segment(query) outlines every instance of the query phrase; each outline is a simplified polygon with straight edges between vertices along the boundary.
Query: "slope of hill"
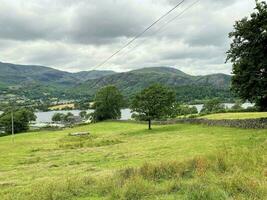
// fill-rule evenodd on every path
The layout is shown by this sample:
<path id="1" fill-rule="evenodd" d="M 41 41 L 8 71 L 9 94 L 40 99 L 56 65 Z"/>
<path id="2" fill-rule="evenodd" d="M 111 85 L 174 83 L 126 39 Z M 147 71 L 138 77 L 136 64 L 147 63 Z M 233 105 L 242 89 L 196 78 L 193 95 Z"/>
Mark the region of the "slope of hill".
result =
<path id="1" fill-rule="evenodd" d="M 79 99 L 84 97 L 92 99 L 98 89 L 107 85 L 115 85 L 121 90 L 125 97 L 129 98 L 144 88 L 156 83 L 167 85 L 175 89 L 177 93 L 177 97 L 182 101 L 188 102 L 189 101 L 202 100 L 210 98 L 218 97 L 223 100 L 230 99 L 231 95 L 229 89 L 231 76 L 223 74 L 216 74 L 204 76 L 192 76 L 174 68 L 166 67 L 153 67 L 140 69 L 122 73 L 118 73 L 111 71 L 85 71 L 74 73 L 66 72 L 47 67 L 28 65 L 19 65 L 0 62 L 0 89 L 14 87 L 8 92 L 21 96 L 25 96 L 31 99 L 47 99 L 55 97 L 62 99 Z"/>
<path id="2" fill-rule="evenodd" d="M 97 70 L 93 70 L 91 71 L 83 71 L 75 73 L 73 73 L 73 77 L 74 76 L 80 80 L 85 81 L 92 79 L 95 79 L 100 78 L 104 76 L 116 74 L 116 72 L 108 70 L 99 71 Z"/>
<path id="3" fill-rule="evenodd" d="M 42 66 L 22 65 L 18 65 L 6 63 L 0 63 L 0 81 L 5 84 L 9 86 L 12 85 L 18 85 L 31 83 L 32 84 L 51 84 L 60 85 L 64 86 L 73 84 L 79 79 L 77 79 L 69 73 Z"/>
<path id="4" fill-rule="evenodd" d="M 22 85 L 46 85 L 66 87 L 73 86 L 84 81 L 95 78 L 99 78 L 106 75 L 114 74 L 116 72 L 110 71 L 84 71 L 76 73 L 71 73 L 54 69 L 49 67 L 30 65 L 20 65 L 0 62 L 0 81 L 1 85 L 9 86 Z"/>
<path id="5" fill-rule="evenodd" d="M 116 86 L 122 91 L 125 96 L 131 96 L 137 92 L 152 84 L 158 83 L 166 85 L 174 88 L 178 93 L 182 94 L 184 100 L 186 99 L 191 100 L 202 99 L 216 97 L 220 97 L 220 95 L 230 97 L 229 87 L 230 87 L 231 76 L 223 74 L 218 74 L 203 76 L 192 76 L 185 73 L 179 70 L 173 68 L 165 67 L 156 67 L 152 68 L 146 68 L 123 73 L 119 73 L 102 77 L 97 79 L 89 80 L 75 87 L 75 90 L 81 93 L 85 93 L 89 95 L 93 95 L 96 91 L 105 86 L 111 84 Z M 199 93 L 198 95 L 194 96 L 195 93 Z"/>
<path id="6" fill-rule="evenodd" d="M 194 77 L 195 81 L 195 84 L 206 85 L 211 85 L 215 87 L 215 88 L 224 89 L 229 89 L 231 80 L 231 76 L 230 75 L 222 74 L 213 74 L 209 75 L 203 76 L 198 76 Z"/>

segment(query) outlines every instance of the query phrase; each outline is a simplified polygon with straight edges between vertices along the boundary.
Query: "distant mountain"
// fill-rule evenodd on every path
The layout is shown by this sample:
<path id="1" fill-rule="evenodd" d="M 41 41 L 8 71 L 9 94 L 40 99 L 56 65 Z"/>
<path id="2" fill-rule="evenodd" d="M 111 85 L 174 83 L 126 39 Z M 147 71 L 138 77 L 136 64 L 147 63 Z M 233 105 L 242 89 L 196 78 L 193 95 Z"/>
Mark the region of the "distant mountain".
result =
<path id="1" fill-rule="evenodd" d="M 159 75 L 176 76 L 185 77 L 189 77 L 191 76 L 177 69 L 169 67 L 150 67 L 148 68 L 144 68 L 130 71 L 132 72 L 130 73 L 137 74 L 150 74 Z"/>
<path id="2" fill-rule="evenodd" d="M 158 83 L 169 86 L 176 90 L 178 98 L 182 101 L 187 101 L 201 100 L 209 98 L 218 97 L 222 99 L 230 99 L 231 95 L 229 90 L 231 78 L 231 75 L 219 74 L 215 74 L 203 76 L 193 76 L 185 73 L 177 69 L 169 67 L 153 67 L 140 69 L 122 73 L 118 73 L 111 71 L 84 71 L 76 73 L 71 73 L 62 71 L 47 67 L 27 65 L 18 65 L 0 62 L 0 96 L 3 89 L 13 86 L 8 92 L 14 94 L 21 96 L 25 96 L 31 99 L 48 99 L 54 97 L 62 99 L 78 99 L 83 98 L 92 99 L 97 91 L 101 88 L 108 85 L 115 85 L 120 89 L 125 97 L 129 98 L 138 92 L 152 84 Z"/>
<path id="3" fill-rule="evenodd" d="M 116 74 L 116 72 L 107 70 L 108 71 L 101 71 L 93 70 L 91 71 L 83 71 L 75 73 L 73 75 L 80 80 L 85 81 L 92 79 L 95 79 L 100 78 L 104 76 Z"/>
<path id="4" fill-rule="evenodd" d="M 91 79 L 84 82 L 78 85 L 70 90 L 75 91 L 80 94 L 87 95 L 93 97 L 97 90 L 105 86 L 110 85 L 114 85 L 118 87 L 122 92 L 128 98 L 132 96 L 143 89 L 153 84 L 157 83 L 165 85 L 171 87 L 175 89 L 177 94 L 177 98 L 183 101 L 191 101 L 200 100 L 217 97 L 223 99 L 228 99 L 232 98 L 230 92 L 229 87 L 230 89 L 231 76 L 224 74 L 215 74 L 203 76 L 192 76 L 174 68 L 166 67 L 153 67 L 149 68 L 146 68 L 135 70 L 128 72 L 114 74 L 106 76 L 96 79 Z"/>
<path id="5" fill-rule="evenodd" d="M 102 77 L 106 75 L 114 74 L 116 72 L 110 71 L 86 71 L 75 73 L 71 73 L 62 71 L 47 67 L 42 66 L 26 65 L 20 65 L 5 63 L 0 62 L 0 85 L 10 86 L 23 85 L 29 85 L 33 84 L 42 85 L 48 85 L 56 87 L 71 87 L 77 84 L 90 79 L 98 78 Z"/>

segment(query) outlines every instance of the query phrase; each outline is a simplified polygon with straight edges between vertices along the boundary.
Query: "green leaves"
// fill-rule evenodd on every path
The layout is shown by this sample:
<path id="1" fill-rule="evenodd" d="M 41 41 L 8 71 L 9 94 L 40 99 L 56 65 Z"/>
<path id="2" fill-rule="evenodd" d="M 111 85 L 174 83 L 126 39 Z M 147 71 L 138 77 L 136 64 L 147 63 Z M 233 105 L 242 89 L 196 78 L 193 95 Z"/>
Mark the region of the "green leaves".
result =
<path id="1" fill-rule="evenodd" d="M 95 98 L 94 108 L 95 110 L 93 114 L 92 115 L 94 120 L 97 121 L 101 121 L 111 119 L 119 119 L 121 116 L 121 111 L 120 111 L 123 105 L 123 97 L 118 89 L 114 86 L 106 86 L 98 91 Z"/>
<path id="2" fill-rule="evenodd" d="M 233 64 L 233 68 L 232 89 L 238 96 L 244 100 L 248 100 L 255 103 L 263 110 L 267 110 L 267 33 L 266 35 L 267 27 L 267 4 L 264 2 L 256 2 L 256 12 L 251 14 L 251 18 L 245 18 L 237 22 L 234 27 L 235 30 L 228 35 L 233 41 L 230 49 L 227 53 L 227 61 L 231 61 Z"/>
<path id="3" fill-rule="evenodd" d="M 138 113 L 133 116 L 138 119 L 145 120 L 149 120 L 167 118 L 171 116 L 173 112 L 172 111 L 172 107 L 176 100 L 174 91 L 161 85 L 156 84 L 149 87 L 145 89 L 140 93 L 136 95 L 132 102 L 131 108 L 133 112 Z"/>
<path id="4" fill-rule="evenodd" d="M 35 116 L 33 111 L 32 110 L 24 109 L 21 109 L 13 111 L 14 121 L 14 132 L 17 133 L 23 132 L 28 130 L 29 128 L 29 123 L 30 121 L 34 121 L 36 120 L 36 116 Z M 12 115 L 10 110 L 5 111 L 0 117 L 0 126 L 2 126 L 7 134 L 12 132 L 12 119 L 11 115 Z"/>

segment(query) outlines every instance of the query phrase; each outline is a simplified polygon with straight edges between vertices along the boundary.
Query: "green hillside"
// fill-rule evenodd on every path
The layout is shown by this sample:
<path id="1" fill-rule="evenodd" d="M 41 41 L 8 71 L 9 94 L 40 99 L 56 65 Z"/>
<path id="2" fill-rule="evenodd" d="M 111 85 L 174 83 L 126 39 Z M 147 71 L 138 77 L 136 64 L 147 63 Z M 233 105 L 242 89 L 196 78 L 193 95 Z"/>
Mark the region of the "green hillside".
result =
<path id="1" fill-rule="evenodd" d="M 8 93 L 26 97 L 32 99 L 45 99 L 48 97 L 56 97 L 60 99 L 69 98 L 79 97 L 79 94 L 72 91 L 67 94 L 66 90 L 73 87 L 78 84 L 90 79 L 99 78 L 108 75 L 116 73 L 112 71 L 84 71 L 76 73 L 71 73 L 62 71 L 47 67 L 42 66 L 28 65 L 20 65 L 0 62 L 0 89 L 11 88 Z M 1 96 L 1 90 L 0 93 Z"/>
<path id="2" fill-rule="evenodd" d="M 147 131 L 147 125 L 131 123 L 105 122 L 58 131 L 44 131 L 16 135 L 13 140 L 11 136 L 0 138 L 0 195 L 3 200 L 19 199 L 28 200 L 41 200 L 48 199 L 59 200 L 78 199 L 76 200 L 107 199 L 197 199 L 215 200 L 222 199 L 264 199 L 266 195 L 266 160 L 264 156 L 267 152 L 266 146 L 267 130 L 250 130 L 220 127 L 210 127 L 202 125 L 179 125 L 153 126 L 153 131 Z M 89 131 L 92 135 L 85 137 L 77 138 L 67 134 L 80 131 Z"/>
<path id="3" fill-rule="evenodd" d="M 11 86 L 24 84 L 25 85 L 33 84 L 46 85 L 66 87 L 70 87 L 87 80 L 92 79 L 99 78 L 108 75 L 116 73 L 112 71 L 84 71 L 76 73 L 71 73 L 62 71 L 47 67 L 42 66 L 28 65 L 19 65 L 7 63 L 0 63 L 0 78 L 1 82 Z"/>
<path id="4" fill-rule="evenodd" d="M 116 73 L 112 71 L 87 71 L 72 73 L 62 71 L 51 68 L 41 66 L 19 65 L 0 62 L 0 88 L 6 88 L 13 86 L 9 93 L 27 97 L 31 99 L 43 99 L 55 97 L 61 99 L 78 99 L 85 98 L 92 100 L 97 90 L 107 85 L 114 85 L 118 87 L 126 98 L 129 98 L 138 92 L 152 84 L 158 83 L 172 87 L 177 93 L 177 99 L 180 101 L 189 102 L 208 99 L 217 97 L 224 101 L 228 101 L 232 99 L 232 96 L 229 90 L 230 84 L 231 76 L 223 74 L 218 74 L 203 76 L 192 76 L 174 68 L 166 67 L 157 67 L 145 68 L 122 73 Z"/>
<path id="5" fill-rule="evenodd" d="M 87 81 L 87 80 L 100 78 L 104 76 L 116 74 L 116 72 L 107 70 L 102 70 L 100 71 L 94 70 L 90 71 L 83 71 L 75 73 L 72 74 L 78 79 L 82 81 Z"/>
<path id="6" fill-rule="evenodd" d="M 81 94 L 86 94 L 90 96 L 94 96 L 95 92 L 100 89 L 100 88 L 111 84 L 117 86 L 123 93 L 125 97 L 130 97 L 145 88 L 153 84 L 158 83 L 169 86 L 175 89 L 177 93 L 177 98 L 182 101 L 187 101 L 200 100 L 218 97 L 221 99 L 228 99 L 232 98 L 231 94 L 229 90 L 231 78 L 231 76 L 223 74 L 218 74 L 203 76 L 192 76 L 173 68 L 165 67 L 155 67 L 153 68 L 146 68 L 123 73 L 120 73 L 103 77 L 96 79 L 89 80 L 73 88 Z"/>
<path id="7" fill-rule="evenodd" d="M 79 79 L 77 79 L 70 74 L 66 72 L 61 71 L 46 67 L 41 66 L 19 65 L 12 64 L 6 63 L 0 63 L 0 78 L 1 82 L 5 83 L 12 86 L 16 85 L 27 84 L 31 83 L 32 84 L 47 84 L 47 85 L 51 84 L 65 86 L 72 85 Z"/>

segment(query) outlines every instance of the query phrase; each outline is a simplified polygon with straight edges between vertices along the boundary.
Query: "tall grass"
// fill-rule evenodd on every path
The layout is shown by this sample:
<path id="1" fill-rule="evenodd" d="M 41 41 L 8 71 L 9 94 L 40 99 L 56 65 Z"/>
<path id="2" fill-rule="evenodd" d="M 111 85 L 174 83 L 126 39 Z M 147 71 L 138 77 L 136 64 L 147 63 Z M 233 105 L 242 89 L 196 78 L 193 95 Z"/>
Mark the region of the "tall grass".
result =
<path id="1" fill-rule="evenodd" d="M 8 196 L 7 199 L 54 200 L 83 199 L 121 199 L 128 200 L 151 199 L 177 199 L 200 200 L 253 199 L 266 199 L 267 195 L 267 177 L 266 168 L 267 164 L 266 155 L 267 151 L 266 142 L 260 145 L 232 150 L 228 149 L 215 153 L 212 155 L 203 157 L 199 156 L 183 162 L 173 161 L 158 163 L 144 163 L 141 167 L 135 168 L 127 168 L 105 175 L 98 177 L 83 176 L 54 179 L 41 180 L 38 184 L 33 184 L 29 191 L 19 194 L 12 193 L 12 196 Z"/>

